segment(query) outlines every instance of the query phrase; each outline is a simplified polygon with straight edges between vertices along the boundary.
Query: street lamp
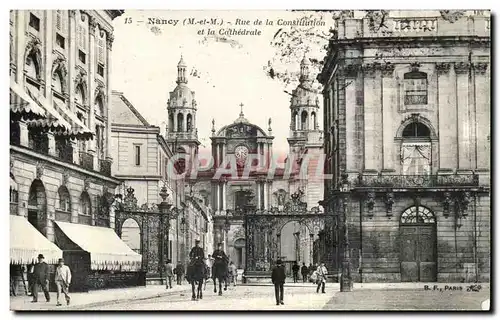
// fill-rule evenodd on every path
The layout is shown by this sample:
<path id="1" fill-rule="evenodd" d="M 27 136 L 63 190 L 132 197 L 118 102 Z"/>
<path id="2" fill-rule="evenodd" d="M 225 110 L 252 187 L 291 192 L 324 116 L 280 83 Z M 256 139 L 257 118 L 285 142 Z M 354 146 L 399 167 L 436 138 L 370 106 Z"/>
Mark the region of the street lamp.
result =
<path id="1" fill-rule="evenodd" d="M 350 196 L 350 186 L 347 174 L 342 174 L 342 177 L 340 189 L 342 205 L 342 212 L 344 233 L 343 242 L 344 249 L 343 254 L 342 269 L 340 285 L 340 292 L 348 292 L 352 291 L 353 283 L 352 285 L 351 270 L 350 251 L 349 247 L 348 232 L 348 228 L 347 219 L 349 206 Z"/>
<path id="2" fill-rule="evenodd" d="M 163 267 L 165 263 L 164 260 L 165 252 L 168 258 L 170 253 L 168 249 L 169 243 L 169 234 L 171 213 L 170 210 L 171 205 L 166 201 L 168 196 L 168 188 L 164 185 L 160 190 L 159 194 L 163 201 L 159 204 L 160 218 L 160 225 L 163 226 L 165 222 L 165 228 L 160 230 L 161 234 L 160 236 L 162 240 L 161 242 L 162 244 L 160 247 L 160 279 L 163 279 L 162 274 Z M 166 218 L 166 224 L 165 221 L 165 216 Z M 165 235 L 162 233 L 165 232 Z"/>

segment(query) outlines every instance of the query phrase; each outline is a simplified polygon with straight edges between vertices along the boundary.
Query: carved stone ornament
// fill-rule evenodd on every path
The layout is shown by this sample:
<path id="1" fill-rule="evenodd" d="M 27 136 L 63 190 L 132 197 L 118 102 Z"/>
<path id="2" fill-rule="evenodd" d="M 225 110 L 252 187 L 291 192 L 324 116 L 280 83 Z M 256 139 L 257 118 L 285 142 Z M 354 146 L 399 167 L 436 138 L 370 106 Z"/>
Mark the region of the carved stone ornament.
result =
<path id="1" fill-rule="evenodd" d="M 36 177 L 37 179 L 41 179 L 44 173 L 44 167 L 45 167 L 43 163 L 41 162 L 37 162 L 36 167 Z"/>
<path id="2" fill-rule="evenodd" d="M 464 217 L 466 217 L 468 214 L 469 205 L 471 200 L 471 193 L 469 192 L 464 192 L 462 193 L 460 201 L 461 201 L 462 215 Z"/>
<path id="3" fill-rule="evenodd" d="M 114 37 L 112 33 L 108 31 L 106 40 L 107 48 L 110 52 L 112 49 L 112 44 L 114 40 Z"/>
<path id="4" fill-rule="evenodd" d="M 27 64 L 31 63 L 29 58 L 30 56 L 34 56 L 36 60 L 38 67 L 37 80 L 42 80 L 43 69 L 42 58 L 42 53 L 41 48 L 42 44 L 41 40 L 37 37 L 32 37 L 30 41 L 29 40 L 26 46 L 26 51 L 25 60 Z"/>
<path id="5" fill-rule="evenodd" d="M 370 218 L 373 217 L 373 212 L 375 201 L 375 193 L 373 192 L 368 192 L 366 196 L 366 204 L 368 212 L 368 215 Z"/>
<path id="6" fill-rule="evenodd" d="M 10 162 L 10 173 L 13 174 L 14 165 L 14 161 L 11 157 Z"/>
<path id="7" fill-rule="evenodd" d="M 62 183 L 64 186 L 68 186 L 69 182 L 70 174 L 68 170 L 64 170 L 62 176 Z"/>
<path id="8" fill-rule="evenodd" d="M 440 13 L 442 18 L 447 21 L 451 23 L 453 23 L 457 21 L 464 15 L 465 11 L 463 10 L 441 10 Z"/>
<path id="9" fill-rule="evenodd" d="M 77 68 L 77 73 L 75 77 L 74 84 L 75 82 L 75 93 L 77 93 L 79 89 L 79 86 L 82 86 L 86 93 L 87 89 L 87 72 L 84 70 L 80 68 Z M 87 95 L 85 94 L 84 93 L 84 98 L 85 100 L 87 99 Z M 84 101 L 85 104 L 86 101 Z"/>
<path id="10" fill-rule="evenodd" d="M 449 63 L 436 63 L 435 68 L 437 72 L 437 74 L 441 75 L 442 74 L 448 73 L 450 69 L 451 64 Z"/>
<path id="11" fill-rule="evenodd" d="M 90 187 L 90 178 L 85 178 L 84 181 L 84 188 L 83 186 L 84 191 L 88 191 Z"/>
<path id="12" fill-rule="evenodd" d="M 411 70 L 413 72 L 419 71 L 419 70 L 421 66 L 419 62 L 414 62 L 410 64 Z"/>
<path id="13" fill-rule="evenodd" d="M 386 205 L 386 210 L 387 214 L 389 217 L 392 216 L 392 207 L 395 201 L 394 200 L 394 195 L 392 192 L 388 192 L 386 195 L 385 203 Z"/>
<path id="14" fill-rule="evenodd" d="M 389 28 L 386 24 L 386 16 L 388 15 L 388 11 L 384 10 L 369 10 L 366 16 L 369 20 L 369 30 L 372 32 L 376 33 L 382 30 L 385 30 Z"/>
<path id="15" fill-rule="evenodd" d="M 457 74 L 463 74 L 468 72 L 470 68 L 470 64 L 466 62 L 458 62 L 460 63 L 455 63 L 454 67 Z"/>
<path id="16" fill-rule="evenodd" d="M 91 35 L 94 35 L 95 33 L 96 28 L 98 24 L 96 18 L 95 18 L 92 16 L 90 16 L 89 21 L 89 30 Z"/>
<path id="17" fill-rule="evenodd" d="M 78 10 L 68 10 L 69 12 L 70 17 L 75 17 L 76 15 L 76 11 Z"/>
<path id="18" fill-rule="evenodd" d="M 451 194 L 450 192 L 446 192 L 444 193 L 443 206 L 443 210 L 445 218 L 446 218 L 449 216 L 450 208 L 452 204 L 452 199 Z"/>
<path id="19" fill-rule="evenodd" d="M 488 68 L 488 63 L 475 63 L 474 66 L 474 70 L 475 70 L 477 74 L 485 74 Z"/>
<path id="20" fill-rule="evenodd" d="M 64 94 L 67 93 L 67 73 L 66 62 L 67 62 L 65 58 L 61 56 L 59 56 L 53 61 L 52 71 L 53 77 L 57 72 L 61 78 L 61 88 L 62 92 L 60 93 Z"/>
<path id="21" fill-rule="evenodd" d="M 373 77 L 375 74 L 376 70 L 380 69 L 380 63 L 374 62 L 376 63 L 367 63 L 363 65 L 363 71 L 365 75 L 369 77 Z"/>
<path id="22" fill-rule="evenodd" d="M 105 103 L 105 88 L 103 84 L 99 82 L 98 82 L 97 86 L 95 90 L 94 95 L 95 99 L 99 98 L 101 99 L 103 104 Z"/>
<path id="23" fill-rule="evenodd" d="M 393 74 L 395 67 L 395 65 L 389 62 L 386 63 L 381 65 L 381 68 L 383 76 L 391 76 Z"/>

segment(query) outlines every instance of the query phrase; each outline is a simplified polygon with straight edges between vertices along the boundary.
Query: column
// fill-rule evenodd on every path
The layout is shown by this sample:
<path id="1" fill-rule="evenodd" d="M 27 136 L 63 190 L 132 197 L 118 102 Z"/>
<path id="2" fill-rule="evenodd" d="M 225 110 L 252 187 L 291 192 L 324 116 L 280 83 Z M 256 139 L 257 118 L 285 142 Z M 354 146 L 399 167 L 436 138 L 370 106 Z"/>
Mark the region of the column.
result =
<path id="1" fill-rule="evenodd" d="M 456 156 L 458 152 L 458 148 L 456 134 L 456 123 L 457 111 L 455 107 L 456 99 L 454 81 L 452 73 L 455 73 L 450 68 L 450 63 L 437 63 L 435 67 L 438 78 L 438 87 L 437 85 L 438 96 L 439 142 L 439 169 L 450 170 L 457 167 Z"/>
<path id="2" fill-rule="evenodd" d="M 172 112 L 173 116 L 173 128 L 172 132 L 176 132 L 178 131 L 177 118 L 177 111 L 175 110 Z M 176 150 L 173 151 L 176 152 Z"/>
<path id="3" fill-rule="evenodd" d="M 267 210 L 268 208 L 268 186 L 267 181 L 264 181 L 263 183 L 264 193 L 263 195 L 264 199 L 264 209 Z"/>
<path id="4" fill-rule="evenodd" d="M 456 81 L 456 98 L 457 126 L 458 148 L 458 170 L 471 169 L 470 138 L 470 121 L 469 116 L 470 108 L 468 96 L 469 86 L 468 76 L 469 74 L 469 63 L 455 63 Z"/>
<path id="5" fill-rule="evenodd" d="M 218 183 L 215 183 L 215 201 L 214 205 L 215 213 L 217 214 L 219 210 L 219 187 Z"/>
<path id="6" fill-rule="evenodd" d="M 29 147 L 29 130 L 26 122 L 24 121 L 19 121 L 20 133 L 20 145 L 24 147 Z"/>
<path id="7" fill-rule="evenodd" d="M 69 97 L 69 107 L 71 111 L 75 112 L 75 106 L 74 102 L 75 96 L 75 84 L 73 80 L 75 78 L 76 72 L 75 66 L 76 62 L 76 28 L 75 29 L 76 23 L 76 10 L 69 10 L 69 17 L 68 24 L 69 22 L 68 39 L 69 44 L 68 47 L 68 53 L 69 57 L 68 62 L 68 75 L 69 83 L 68 87 Z"/>
<path id="8" fill-rule="evenodd" d="M 221 162 L 225 162 L 224 161 L 226 154 L 226 146 L 224 142 L 221 146 L 222 149 Z"/>
<path id="9" fill-rule="evenodd" d="M 183 132 L 187 132 L 187 113 L 183 112 L 182 111 L 184 121 L 183 122 L 183 126 L 182 128 Z"/>
<path id="10" fill-rule="evenodd" d="M 356 74 L 353 72 L 346 74 L 345 85 L 345 132 L 346 136 L 345 140 L 346 156 L 346 167 L 347 171 L 356 171 L 356 165 L 355 154 L 356 150 L 355 146 L 356 132 L 356 123 L 355 119 L 356 101 L 356 91 L 355 78 Z"/>
<path id="11" fill-rule="evenodd" d="M 223 208 L 222 208 L 225 214 L 226 210 L 226 186 L 227 182 L 225 180 L 222 185 L 222 200 Z"/>
<path id="12" fill-rule="evenodd" d="M 278 258 L 279 260 L 281 257 L 281 234 L 277 234 L 277 238 Z"/>
<path id="13" fill-rule="evenodd" d="M 376 152 L 377 148 L 377 141 L 378 129 L 381 123 L 377 123 L 377 117 L 376 115 L 380 113 L 380 93 L 381 87 L 376 78 L 375 66 L 371 64 L 368 64 L 363 66 L 365 74 L 364 89 L 364 104 L 365 108 L 364 117 L 364 130 L 365 136 L 364 151 L 365 165 L 364 170 L 372 171 L 376 171 L 379 157 Z"/>
<path id="14" fill-rule="evenodd" d="M 48 140 L 48 155 L 56 157 L 57 155 L 56 150 L 56 146 L 54 134 L 52 132 L 48 132 L 47 134 Z"/>
<path id="15" fill-rule="evenodd" d="M 14 45 L 16 49 L 16 81 L 19 85 L 23 83 L 25 60 L 25 47 L 26 39 L 25 41 L 26 34 L 25 36 L 26 28 L 26 22 L 25 17 L 29 14 L 28 11 L 22 10 L 18 10 L 16 13 L 16 27 L 15 25 L 16 30 L 14 40 Z"/>
<path id="16" fill-rule="evenodd" d="M 475 103 L 476 111 L 476 141 L 477 155 L 476 166 L 478 170 L 488 171 L 490 167 L 490 141 L 488 137 L 490 134 L 490 86 L 490 73 L 488 69 L 489 63 L 476 63 L 475 68 L 475 93 L 476 105 Z"/>
<path id="17" fill-rule="evenodd" d="M 310 252 L 309 256 L 310 262 L 308 263 L 312 264 L 313 262 L 314 245 L 314 234 L 312 233 L 310 233 Z"/>
<path id="18" fill-rule="evenodd" d="M 110 111 L 112 102 L 112 85 L 111 81 L 112 67 L 111 57 L 112 45 L 114 38 L 112 33 L 106 33 L 107 62 L 106 69 L 107 69 L 106 76 L 106 97 L 104 102 L 102 103 L 106 104 L 105 110 L 106 114 L 106 135 L 104 143 L 106 147 L 106 160 L 112 160 L 111 143 L 111 135 L 112 137 L 111 128 L 111 115 Z"/>
<path id="19" fill-rule="evenodd" d="M 52 57 L 53 35 L 52 17 L 54 11 L 50 10 L 45 10 L 43 14 L 45 15 L 44 28 L 43 27 L 44 33 L 45 43 L 42 38 L 43 48 L 45 52 L 44 57 Z M 45 75 L 42 76 L 42 79 L 45 80 L 45 96 L 50 104 L 52 101 L 52 63 L 53 59 L 46 59 L 46 65 L 44 66 Z M 23 67 L 21 70 L 25 69 L 23 63 Z M 42 62 L 44 59 L 42 56 Z"/>
<path id="20" fill-rule="evenodd" d="M 260 183 L 261 182 L 257 181 L 257 208 L 259 211 L 262 207 L 261 206 L 261 190 L 260 192 L 261 188 Z"/>
<path id="21" fill-rule="evenodd" d="M 90 111 L 89 121 L 88 125 L 89 129 L 95 133 L 95 113 L 94 109 L 95 101 L 95 81 L 96 67 L 95 60 L 96 62 L 95 47 L 95 33 L 97 24 L 95 18 L 89 15 L 86 16 L 89 20 L 89 52 L 88 60 L 89 66 L 89 72 L 87 76 L 88 88 L 88 97 L 87 102 L 89 106 Z M 99 170 L 97 163 L 96 142 L 97 136 L 93 139 L 88 141 L 88 152 L 94 156 L 94 169 Z"/>
<path id="22" fill-rule="evenodd" d="M 272 150 L 272 145 L 271 143 L 267 143 L 267 158 L 266 165 L 268 165 L 271 163 L 272 155 L 273 157 Z"/>
<path id="23" fill-rule="evenodd" d="M 383 65 L 382 76 L 382 85 L 381 87 L 382 103 L 382 170 L 389 171 L 394 171 L 394 157 L 393 153 L 394 145 L 394 137 L 395 135 L 393 127 L 393 106 L 396 105 L 396 98 L 394 71 L 394 65 L 390 64 Z"/>

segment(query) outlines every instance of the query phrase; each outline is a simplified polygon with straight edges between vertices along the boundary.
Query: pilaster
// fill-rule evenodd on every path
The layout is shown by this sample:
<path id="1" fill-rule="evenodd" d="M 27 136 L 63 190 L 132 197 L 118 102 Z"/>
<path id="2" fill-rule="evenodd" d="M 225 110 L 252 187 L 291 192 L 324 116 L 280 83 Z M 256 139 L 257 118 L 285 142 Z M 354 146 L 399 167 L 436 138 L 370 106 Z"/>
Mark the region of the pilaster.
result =
<path id="1" fill-rule="evenodd" d="M 382 102 L 382 119 L 381 123 L 382 131 L 382 171 L 393 171 L 395 163 L 393 142 L 395 129 L 393 123 L 394 106 L 396 105 L 396 86 L 394 74 L 395 66 L 389 62 L 381 66 L 382 74 L 382 84 L 381 88 Z"/>
<path id="2" fill-rule="evenodd" d="M 454 67 L 456 75 L 456 94 L 457 126 L 458 148 L 458 170 L 471 170 L 470 135 L 470 120 L 469 116 L 470 110 L 468 91 L 470 90 L 468 77 L 469 75 L 470 63 L 461 62 L 459 63 L 455 63 Z"/>
<path id="3" fill-rule="evenodd" d="M 458 147 L 456 137 L 456 121 L 452 121 L 457 118 L 457 111 L 455 107 L 455 103 L 456 97 L 450 63 L 436 63 L 435 68 L 438 79 L 438 100 L 439 142 L 439 169 L 451 169 L 457 167 L 457 163 L 456 156 L 458 152 Z"/>

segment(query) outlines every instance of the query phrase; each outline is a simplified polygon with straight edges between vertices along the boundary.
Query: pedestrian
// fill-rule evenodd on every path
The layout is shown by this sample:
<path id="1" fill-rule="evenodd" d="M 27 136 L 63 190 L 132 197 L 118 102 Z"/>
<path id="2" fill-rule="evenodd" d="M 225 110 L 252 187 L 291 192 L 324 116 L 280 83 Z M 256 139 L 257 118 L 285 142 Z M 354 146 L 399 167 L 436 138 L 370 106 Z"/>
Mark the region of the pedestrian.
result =
<path id="1" fill-rule="evenodd" d="M 312 277 L 313 272 L 317 269 L 316 268 L 315 269 L 313 265 L 311 262 L 308 268 L 309 273 L 309 277 Z"/>
<path id="2" fill-rule="evenodd" d="M 182 278 L 184 274 L 184 268 L 180 261 L 177 265 L 176 267 L 174 272 L 175 272 L 177 279 L 177 285 L 181 285 L 182 283 Z"/>
<path id="3" fill-rule="evenodd" d="M 167 263 L 165 268 L 166 282 L 166 289 L 172 288 L 173 269 L 173 266 L 171 262 L 171 259 L 167 259 Z"/>
<path id="4" fill-rule="evenodd" d="M 325 292 L 325 288 L 326 280 L 327 270 L 324 263 L 321 263 L 319 267 L 317 269 L 318 278 L 317 279 L 317 292 L 318 294 L 321 286 L 322 289 L 322 293 L 327 293 Z"/>
<path id="5" fill-rule="evenodd" d="M 47 302 L 50 302 L 50 295 L 48 290 L 49 280 L 49 268 L 48 264 L 44 262 L 44 257 L 41 253 L 38 256 L 38 263 L 36 263 L 34 267 L 33 278 L 34 283 L 33 288 L 33 298 L 32 302 L 34 303 L 38 302 L 38 296 L 39 286 L 43 291 Z"/>
<path id="6" fill-rule="evenodd" d="M 309 271 L 306 265 L 305 264 L 304 262 L 301 269 L 301 273 L 303 278 L 303 283 L 305 283 L 308 279 L 307 280 L 309 272 Z"/>
<path id="7" fill-rule="evenodd" d="M 233 283 L 234 286 L 236 286 L 237 273 L 237 269 L 233 262 L 231 261 L 229 265 L 228 271 L 229 273 L 230 278 L 230 282 Z"/>
<path id="8" fill-rule="evenodd" d="M 280 305 L 278 304 L 284 305 L 284 285 L 286 277 L 285 270 L 285 268 L 283 264 L 281 259 L 277 259 L 277 264 L 272 270 L 272 283 L 274 284 L 275 290 L 276 305 Z"/>
<path id="9" fill-rule="evenodd" d="M 300 267 L 297 262 L 298 261 L 295 261 L 292 267 L 293 276 L 293 280 L 295 284 L 298 280 L 298 273 L 300 269 Z"/>
<path id="10" fill-rule="evenodd" d="M 29 291 L 29 296 L 33 296 L 34 286 L 34 263 L 32 263 L 27 266 L 27 276 Z"/>
<path id="11" fill-rule="evenodd" d="M 55 276 L 55 282 L 57 289 L 57 293 L 56 297 L 57 301 L 57 306 L 62 306 L 59 299 L 62 292 L 65 296 L 66 304 L 68 305 L 70 304 L 69 287 L 71 283 L 71 272 L 68 266 L 64 264 L 64 259 L 58 259 L 58 265 L 56 269 Z"/>

